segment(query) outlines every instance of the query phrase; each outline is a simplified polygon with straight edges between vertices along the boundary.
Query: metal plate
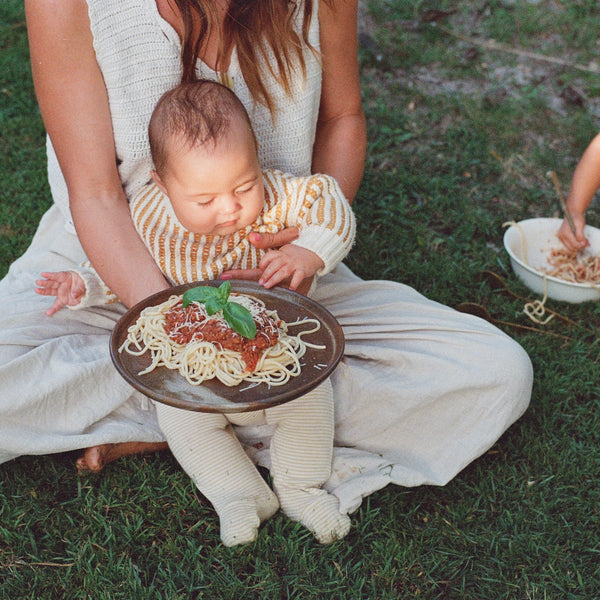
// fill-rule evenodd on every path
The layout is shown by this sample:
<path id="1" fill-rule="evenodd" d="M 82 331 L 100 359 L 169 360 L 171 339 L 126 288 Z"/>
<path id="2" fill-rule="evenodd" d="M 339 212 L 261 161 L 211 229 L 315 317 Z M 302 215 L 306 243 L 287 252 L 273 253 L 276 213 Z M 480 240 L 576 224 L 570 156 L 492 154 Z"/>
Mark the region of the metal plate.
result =
<path id="1" fill-rule="evenodd" d="M 321 324 L 320 330 L 305 337 L 306 342 L 325 346 L 324 350 L 308 348 L 301 361 L 302 373 L 281 386 L 255 385 L 243 382 L 237 386 L 229 387 L 214 379 L 197 386 L 191 385 L 175 370 L 159 367 L 146 375 L 137 375 L 150 364 L 149 352 L 137 357 L 124 352 L 119 353 L 118 349 L 126 339 L 128 328 L 136 322 L 142 310 L 149 306 L 161 304 L 174 294 L 182 294 L 189 288 L 199 285 L 219 286 L 223 281 L 216 280 L 177 286 L 150 296 L 127 311 L 118 322 L 111 336 L 110 345 L 111 358 L 120 374 L 137 390 L 156 401 L 180 408 L 196 411 L 225 413 L 258 410 L 284 403 L 301 396 L 315 387 L 330 375 L 343 355 L 344 339 L 342 329 L 333 315 L 321 305 L 301 294 L 279 287 L 267 289 L 254 282 L 231 280 L 231 291 L 254 296 L 263 301 L 268 309 L 276 310 L 280 318 L 289 323 L 305 318 L 317 318 Z"/>

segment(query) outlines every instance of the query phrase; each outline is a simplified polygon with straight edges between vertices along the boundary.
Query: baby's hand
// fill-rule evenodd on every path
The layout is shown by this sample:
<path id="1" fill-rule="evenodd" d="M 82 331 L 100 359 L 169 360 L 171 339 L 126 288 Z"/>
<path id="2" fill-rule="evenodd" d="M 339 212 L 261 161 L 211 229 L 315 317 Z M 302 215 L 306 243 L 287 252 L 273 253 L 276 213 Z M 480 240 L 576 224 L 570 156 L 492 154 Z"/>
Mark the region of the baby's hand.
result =
<path id="1" fill-rule="evenodd" d="M 262 271 L 259 283 L 266 288 L 272 287 L 285 280 L 290 278 L 289 289 L 296 290 L 305 278 L 313 277 L 325 265 L 317 254 L 305 248 L 289 243 L 278 250 L 272 250 L 266 253 L 262 259 L 259 266 Z"/>
<path id="2" fill-rule="evenodd" d="M 60 272 L 44 272 L 40 275 L 45 279 L 40 279 L 36 281 L 36 285 L 35 292 L 41 295 L 56 296 L 56 299 L 50 308 L 46 311 L 46 315 L 51 316 L 66 305 L 71 306 L 75 306 L 79 304 L 86 291 L 85 283 L 81 276 L 77 273 L 73 271 L 64 271 Z"/>

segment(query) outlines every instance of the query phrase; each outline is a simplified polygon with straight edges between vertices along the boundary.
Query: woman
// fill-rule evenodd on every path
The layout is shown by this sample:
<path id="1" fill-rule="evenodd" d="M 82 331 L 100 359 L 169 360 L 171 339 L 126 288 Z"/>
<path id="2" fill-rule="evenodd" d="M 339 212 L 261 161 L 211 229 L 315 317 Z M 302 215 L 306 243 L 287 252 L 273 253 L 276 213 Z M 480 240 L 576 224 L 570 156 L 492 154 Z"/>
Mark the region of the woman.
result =
<path id="1" fill-rule="evenodd" d="M 3 314 L 0 326 L 0 378 L 5 392 L 0 402 L 0 461 L 24 454 L 41 454 L 87 447 L 85 466 L 94 469 L 122 454 L 161 447 L 164 442 L 151 404 L 130 389 L 115 371 L 108 356 L 108 334 L 126 307 L 168 286 L 133 229 L 125 199 L 147 181 L 151 167 L 145 129 L 155 101 L 182 78 L 197 75 L 226 81 L 248 108 L 257 134 L 263 165 L 295 173 L 322 172 L 335 176 L 348 198 L 354 198 L 362 175 L 365 150 L 365 124 L 361 106 L 357 62 L 356 1 L 302 2 L 290 21 L 286 2 L 232 2 L 229 16 L 226 2 L 131 0 L 67 0 L 58 11 L 51 0 L 25 0 L 34 82 L 49 141 L 49 177 L 55 204 L 43 219 L 28 252 L 14 264 L 0 286 Z M 358 507 L 361 497 L 392 482 L 404 485 L 443 484 L 489 447 L 527 407 L 531 388 L 531 365 L 524 351 L 506 336 L 483 321 L 429 301 L 410 288 L 391 282 L 363 282 L 343 267 L 321 280 L 314 296 L 337 316 L 346 333 L 346 355 L 333 377 L 336 406 L 336 458 L 328 488 L 338 495 L 343 511 Z M 88 259 L 123 303 L 82 311 L 61 311 L 50 319 L 44 316 L 45 301 L 33 292 L 33 283 L 42 269 L 65 270 Z M 250 443 L 263 440 L 268 431 L 240 431 Z M 279 245 L 293 238 L 293 230 L 276 239 L 262 239 L 263 245 Z M 268 464 L 268 443 L 255 458 Z M 281 23 L 294 24 L 282 33 Z"/>

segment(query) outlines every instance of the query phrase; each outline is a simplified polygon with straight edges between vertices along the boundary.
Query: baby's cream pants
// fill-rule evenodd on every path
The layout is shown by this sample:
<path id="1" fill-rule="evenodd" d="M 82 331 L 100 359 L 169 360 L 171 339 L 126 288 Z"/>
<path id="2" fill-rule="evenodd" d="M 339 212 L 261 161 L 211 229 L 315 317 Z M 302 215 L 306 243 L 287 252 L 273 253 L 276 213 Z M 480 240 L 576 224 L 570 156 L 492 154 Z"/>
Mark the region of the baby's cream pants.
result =
<path id="1" fill-rule="evenodd" d="M 332 457 L 334 418 L 331 382 L 327 379 L 323 384 L 301 397 L 287 403 L 258 411 L 225 414 L 188 411 L 159 403 L 156 404 L 159 423 L 168 441 L 171 451 L 202 493 L 212 504 L 219 515 L 221 523 L 221 536 L 225 544 L 230 545 L 252 541 L 256 536 L 258 525 L 273 514 L 279 506 L 292 519 L 304 523 L 324 544 L 344 536 L 349 526 L 348 516 L 339 514 L 338 500 L 321 488 L 330 476 Z M 244 450 L 233 430 L 232 425 L 274 425 L 275 429 L 270 443 L 271 471 L 276 497 Z"/>

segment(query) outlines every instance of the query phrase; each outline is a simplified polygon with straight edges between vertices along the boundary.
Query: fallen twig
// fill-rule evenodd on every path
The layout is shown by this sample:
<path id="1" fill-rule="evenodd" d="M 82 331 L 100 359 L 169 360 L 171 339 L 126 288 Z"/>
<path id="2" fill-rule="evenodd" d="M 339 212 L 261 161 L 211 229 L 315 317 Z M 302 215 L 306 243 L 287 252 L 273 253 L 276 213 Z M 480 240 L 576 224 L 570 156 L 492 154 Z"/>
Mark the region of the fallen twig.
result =
<path id="1" fill-rule="evenodd" d="M 16 566 L 35 567 L 33 566 L 52 567 L 73 567 L 77 563 L 66 563 L 44 562 L 28 562 L 24 560 L 18 559 L 5 564 L 0 562 L 0 567 L 4 568 L 8 568 Z"/>
<path id="2" fill-rule="evenodd" d="M 593 64 L 586 66 L 563 59 L 545 55 L 530 51 L 512 47 L 492 39 L 483 39 L 475 38 L 461 34 L 441 25 L 437 22 L 436 26 L 447 34 L 472 44 L 491 50 L 506 52 L 540 61 L 547 62 L 579 70 L 594 73 L 600 73 L 600 66 Z"/>

